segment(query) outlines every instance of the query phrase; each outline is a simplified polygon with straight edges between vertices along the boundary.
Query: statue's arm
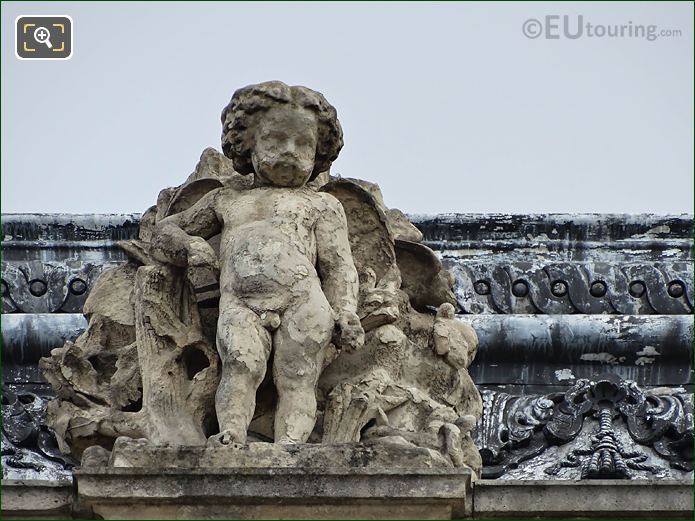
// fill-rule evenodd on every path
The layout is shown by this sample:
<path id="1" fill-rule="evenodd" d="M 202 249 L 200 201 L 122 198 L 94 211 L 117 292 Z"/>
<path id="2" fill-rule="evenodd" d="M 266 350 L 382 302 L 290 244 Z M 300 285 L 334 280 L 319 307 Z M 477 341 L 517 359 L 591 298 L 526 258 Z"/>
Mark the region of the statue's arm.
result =
<path id="1" fill-rule="evenodd" d="M 152 243 L 152 254 L 157 260 L 178 266 L 208 266 L 217 271 L 218 263 L 212 247 L 205 241 L 221 231 L 222 225 L 216 211 L 216 203 L 222 189 L 216 189 L 208 193 L 192 206 L 183 212 L 164 218 L 156 224 L 153 235 Z"/>
<path id="2" fill-rule="evenodd" d="M 318 256 L 317 263 L 323 291 L 329 303 L 337 315 L 337 324 L 339 335 L 337 342 L 343 347 L 358 348 L 364 343 L 364 333 L 356 312 L 358 303 L 359 283 L 357 271 L 354 264 L 349 244 L 347 222 L 343 208 L 339 201 L 329 194 L 325 194 L 326 207 L 316 227 L 317 252 Z"/>
<path id="3" fill-rule="evenodd" d="M 325 194 L 326 208 L 316 226 L 316 233 L 318 260 L 318 269 L 322 282 L 322 287 L 328 301 L 338 315 L 343 311 L 356 312 L 359 287 L 357 272 L 353 261 L 349 243 L 346 217 L 341 204 L 332 196 Z"/>

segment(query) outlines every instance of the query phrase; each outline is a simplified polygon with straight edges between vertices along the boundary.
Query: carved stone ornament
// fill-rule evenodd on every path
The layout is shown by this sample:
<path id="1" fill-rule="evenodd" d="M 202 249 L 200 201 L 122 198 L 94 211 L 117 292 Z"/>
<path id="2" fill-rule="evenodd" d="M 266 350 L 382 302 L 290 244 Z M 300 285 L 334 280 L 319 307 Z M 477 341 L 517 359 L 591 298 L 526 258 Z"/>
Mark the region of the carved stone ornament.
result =
<path id="1" fill-rule="evenodd" d="M 2 477 L 12 479 L 65 479 L 71 476 L 70 469 L 75 465 L 75 461 L 60 452 L 54 435 L 46 425 L 45 412 L 47 398 L 40 391 L 34 392 L 27 390 L 14 390 L 3 384 L 2 397 Z"/>
<path id="2" fill-rule="evenodd" d="M 688 261 L 628 262 L 613 263 L 604 261 L 579 262 L 511 261 L 497 256 L 493 261 L 482 262 L 476 259 L 445 258 L 445 263 L 457 277 L 457 296 L 465 313 L 540 314 L 618 314 L 622 315 L 657 314 L 693 314 L 693 263 Z"/>
<path id="3" fill-rule="evenodd" d="M 552 446 L 569 444 L 577 438 L 587 422 L 593 420 L 596 425 L 586 445 L 573 446 L 562 460 L 544 468 L 545 475 L 556 475 L 563 468 L 577 468 L 577 477 L 584 479 L 631 479 L 634 470 L 656 473 L 662 470 L 659 466 L 646 463 L 645 447 L 649 447 L 673 469 L 692 472 L 693 420 L 691 395 L 684 392 L 663 394 L 640 389 L 634 382 L 623 380 L 613 374 L 605 374 L 590 380 L 581 378 L 567 392 L 544 395 L 512 396 L 506 393 L 491 391 L 483 391 L 484 414 L 475 435 L 484 463 L 483 478 L 500 477 L 523 462 L 537 457 Z M 618 420 L 630 436 L 619 439 L 615 424 Z"/>
<path id="4" fill-rule="evenodd" d="M 64 452 L 97 460 L 120 439 L 110 463 L 127 461 L 128 447 L 188 446 L 200 451 L 228 451 L 227 465 L 254 454 L 288 465 L 307 465 L 312 453 L 331 461 L 331 451 L 303 448 L 305 443 L 339 447 L 336 459 L 357 467 L 384 463 L 386 453 L 391 465 L 469 467 L 479 474 L 481 461 L 470 434 L 482 410 L 480 395 L 467 371 L 477 351 L 475 330 L 455 318 L 454 280 L 431 250 L 420 242 L 423 236 L 400 211 L 387 208 L 377 185 L 365 181 L 330 177 L 328 170 L 344 143 L 335 109 L 318 92 L 273 81 L 239 89 L 222 113 L 224 155 L 206 148 L 193 174 L 179 187 L 162 190 L 156 204 L 143 213 L 138 239 L 119 243 L 130 259 L 128 263 L 100 274 L 83 306 L 90 323 L 82 335 L 41 361 L 43 372 L 59 397 L 48 405 L 48 419 Z M 154 455 L 147 465 L 167 465 Z"/>

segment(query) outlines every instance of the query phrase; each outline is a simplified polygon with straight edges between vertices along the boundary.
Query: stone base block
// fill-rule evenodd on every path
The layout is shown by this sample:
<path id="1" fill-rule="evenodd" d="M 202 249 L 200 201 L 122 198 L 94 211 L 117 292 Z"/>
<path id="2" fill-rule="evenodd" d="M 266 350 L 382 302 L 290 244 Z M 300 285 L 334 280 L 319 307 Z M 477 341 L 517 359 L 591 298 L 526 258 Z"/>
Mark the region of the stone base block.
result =
<path id="1" fill-rule="evenodd" d="M 80 469 L 75 472 L 78 500 L 81 506 L 106 519 L 446 519 L 470 517 L 471 511 L 468 493 L 471 481 L 471 471 L 460 469 L 406 469 L 248 468 L 214 468 L 162 469 L 101 467 Z"/>
<path id="2" fill-rule="evenodd" d="M 71 518 L 72 512 L 73 489 L 71 480 L 20 480 L 2 479 L 2 519 L 60 519 Z"/>
<path id="3" fill-rule="evenodd" d="M 521 481 L 501 480 L 478 480 L 474 486 L 474 518 L 479 519 L 666 519 L 693 519 L 693 480 L 584 480 L 580 481 L 558 480 L 525 480 Z"/>

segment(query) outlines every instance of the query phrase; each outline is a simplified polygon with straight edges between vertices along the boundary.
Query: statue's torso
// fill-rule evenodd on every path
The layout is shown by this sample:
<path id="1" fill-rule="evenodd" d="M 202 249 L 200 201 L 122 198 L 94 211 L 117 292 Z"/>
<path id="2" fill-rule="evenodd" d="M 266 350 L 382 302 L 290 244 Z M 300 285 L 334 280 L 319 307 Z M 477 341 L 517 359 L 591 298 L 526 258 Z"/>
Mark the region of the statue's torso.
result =
<path id="1" fill-rule="evenodd" d="M 317 251 L 315 228 L 326 208 L 325 197 L 331 197 L 306 188 L 290 189 L 263 187 L 241 192 L 223 191 L 217 201 L 216 210 L 223 225 L 222 239 L 220 249 L 221 275 L 220 280 L 222 293 L 229 292 L 253 305 L 267 309 L 282 308 L 286 303 L 289 289 L 296 284 L 319 282 L 316 270 Z"/>

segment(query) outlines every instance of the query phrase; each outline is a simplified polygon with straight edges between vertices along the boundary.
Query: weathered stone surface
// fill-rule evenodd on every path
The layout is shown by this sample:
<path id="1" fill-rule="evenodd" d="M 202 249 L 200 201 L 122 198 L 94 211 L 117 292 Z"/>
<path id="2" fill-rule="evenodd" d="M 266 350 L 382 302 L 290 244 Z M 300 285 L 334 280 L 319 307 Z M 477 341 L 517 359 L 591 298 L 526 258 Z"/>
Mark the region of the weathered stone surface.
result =
<path id="1" fill-rule="evenodd" d="M 692 355 L 693 321 L 690 315 L 630 315 L 626 316 L 604 315 L 480 315 L 459 315 L 458 319 L 471 325 L 478 333 L 480 345 L 476 358 L 469 371 L 478 385 L 572 385 L 576 379 L 591 378 L 607 369 L 624 379 L 648 386 L 678 386 L 691 384 L 693 377 Z"/>
<path id="2" fill-rule="evenodd" d="M 39 386 L 20 386 L 3 384 L 2 395 L 2 437 L 1 441 L 2 455 L 2 480 L 56 481 L 71 482 L 71 468 L 77 463 L 60 452 L 55 436 L 46 425 L 46 415 L 47 391 Z"/>
<path id="3" fill-rule="evenodd" d="M 483 478 L 520 479 L 532 480 L 554 475 L 561 479 L 682 479 L 691 475 L 693 434 L 692 395 L 683 389 L 679 391 L 666 388 L 642 389 L 632 382 L 622 380 L 612 373 L 605 373 L 588 380 L 578 380 L 564 392 L 515 396 L 503 392 L 483 391 L 484 414 L 474 434 L 485 464 Z"/>
<path id="4" fill-rule="evenodd" d="M 484 257 L 494 252 L 503 255 L 517 252 L 526 256 L 531 253 L 542 256 L 555 254 L 565 260 L 585 261 L 600 257 L 606 260 L 625 260 L 635 256 L 655 261 L 667 257 L 682 260 L 691 258 L 693 239 L 693 214 L 674 215 L 589 213 L 577 214 L 498 214 L 494 213 L 480 214 L 457 213 L 434 215 L 411 215 L 410 219 L 423 233 L 425 243 L 438 250 Z"/>
<path id="5" fill-rule="evenodd" d="M 202 447 L 183 446 L 163 447 L 154 445 L 146 439 L 135 440 L 123 437 L 116 440 L 109 461 L 110 467 L 161 468 L 274 468 L 327 468 L 332 469 L 369 468 L 373 469 L 396 468 L 423 468 L 452 467 L 451 463 L 439 452 L 399 441 L 382 438 L 361 443 L 325 444 L 284 444 L 261 442 L 253 442 L 246 444 L 232 444 L 224 446 Z M 82 461 L 82 468 L 89 467 L 88 462 Z"/>
<path id="6" fill-rule="evenodd" d="M 456 519 L 462 517 L 451 513 L 455 511 L 448 501 L 421 501 L 406 499 L 391 501 L 382 499 L 342 500 L 338 502 L 324 501 L 294 504 L 284 500 L 264 501 L 260 503 L 250 503 L 245 500 L 241 504 L 199 503 L 192 505 L 157 505 L 132 503 L 122 504 L 117 503 L 94 506 L 94 510 L 104 519 L 253 519 L 263 520 L 272 519 L 289 520 L 330 519 L 343 520 L 414 519 Z"/>
<path id="7" fill-rule="evenodd" d="M 88 518 L 96 514 L 108 519 L 408 519 L 507 519 L 511 517 L 518 519 L 691 519 L 693 514 L 692 479 L 654 482 L 643 480 L 632 481 L 610 480 L 582 481 L 516 481 L 478 480 L 470 489 L 470 477 L 465 470 L 447 469 L 397 469 L 389 470 L 357 469 L 246 469 L 202 469 L 85 468 L 76 471 L 77 497 L 73 497 L 71 484 L 60 482 L 34 482 L 3 480 L 3 519 L 40 519 L 71 518 L 72 511 L 78 503 L 81 509 L 76 518 Z"/>
<path id="8" fill-rule="evenodd" d="M 445 265 L 457 277 L 456 294 L 465 313 L 567 313 L 668 314 L 691 313 L 693 304 L 692 247 L 692 216 L 618 215 L 605 214 L 537 215 L 458 214 L 435 216 L 415 216 L 414 220 L 426 234 L 425 243 L 439 252 Z M 115 248 L 115 239 L 136 238 L 139 218 L 141 239 L 149 242 L 157 206 L 142 215 L 5 214 L 2 219 L 7 238 L 3 243 L 3 266 L 14 265 L 29 275 L 29 280 L 39 279 L 49 285 L 45 295 L 37 297 L 29 292 L 26 282 L 18 285 L 6 279 L 3 287 L 5 312 L 19 312 L 12 299 L 22 300 L 28 311 L 43 306 L 48 294 L 71 295 L 57 312 L 77 311 L 87 294 L 73 295 L 69 286 L 72 279 L 56 276 L 54 272 L 75 270 L 79 265 L 105 266 L 125 260 L 124 254 Z M 212 149 L 206 149 L 190 180 L 202 178 L 242 189 L 253 185 L 253 177 L 230 173 L 231 161 Z M 412 232 L 411 225 L 400 218 L 397 210 L 385 209 L 394 238 L 420 242 L 421 231 Z M 369 192 L 383 205 L 383 199 L 374 184 L 353 179 Z M 606 294 L 598 297 L 590 291 L 594 282 L 605 282 Z M 324 172 L 310 183 L 315 189 L 329 182 L 328 173 Z M 489 283 L 489 292 L 481 295 L 474 290 L 478 281 Z M 92 278 L 77 277 L 91 289 Z M 526 291 L 513 291 L 520 284 L 526 284 Z M 83 285 L 78 280 L 75 290 Z"/>
<path id="9" fill-rule="evenodd" d="M 467 493 L 470 487 L 470 472 L 463 469 L 316 469 L 309 468 L 249 469 L 213 469 L 209 468 L 187 469 L 99 468 L 76 470 L 78 496 L 81 502 L 106 519 L 180 519 L 185 518 L 208 519 L 293 519 L 297 518 L 318 519 L 328 518 L 345 519 L 456 519 L 469 515 L 471 506 Z"/>
<path id="10" fill-rule="evenodd" d="M 38 356 L 58 347 L 43 366 L 59 397 L 47 411 L 64 449 L 82 457 L 82 498 L 104 517 L 235 517 L 446 518 L 470 515 L 470 493 L 461 503 L 459 468 L 480 470 L 480 457 L 471 436 L 482 405 L 471 376 L 495 389 L 485 392 L 486 420 L 496 420 L 482 454 L 503 453 L 504 462 L 488 460 L 488 471 L 499 465 L 507 482 L 556 470 L 559 479 L 619 476 L 637 481 L 687 476 L 692 454 L 692 395 L 682 388 L 627 394 L 634 403 L 603 406 L 572 389 L 608 366 L 614 374 L 649 384 L 690 384 L 692 371 L 692 217 L 682 216 L 446 216 L 417 220 L 422 233 L 400 211 L 387 208 L 378 186 L 362 180 L 331 178 L 328 168 L 342 141 L 335 114 L 322 97 L 277 83 L 244 89 L 223 114 L 225 155 L 206 148 L 195 170 L 181 186 L 164 189 L 142 217 L 139 230 L 127 217 L 56 218 L 48 227 L 41 218 L 4 219 L 3 284 L 4 312 L 87 313 L 90 327 L 76 340 L 74 319 L 55 332 L 45 315 L 15 322 L 28 337 L 16 343 L 4 333 L 3 361 L 11 360 L 19 379 Z M 500 488 L 491 500 L 482 481 L 478 516 L 692 516 L 692 504 L 681 500 L 688 481 L 656 491 L 633 486 L 627 494 L 608 481 L 600 492 L 555 494 L 542 482 L 531 482 L 532 496 L 521 486 L 510 495 Z M 301 307 L 298 283 L 285 276 L 293 263 L 258 263 L 237 280 L 218 281 L 219 270 L 245 225 L 253 228 L 254 239 L 271 230 L 285 242 L 269 249 L 271 255 L 299 252 L 315 269 L 293 275 L 317 283 L 311 296 L 324 297 L 330 310 L 309 306 L 310 316 L 291 322 L 285 309 L 255 309 L 249 301 L 289 295 L 291 311 Z M 315 202 L 335 199 L 345 215 L 343 228 L 359 283 L 348 297 L 353 315 L 345 327 L 331 297 L 338 293 L 310 240 L 320 238 L 315 227 L 301 237 L 306 215 L 281 206 L 301 192 L 301 209 L 327 213 Z M 38 402 L 28 406 L 27 394 L 3 401 L 3 414 L 10 413 L 12 430 L 3 428 L 3 470 L 34 472 L 53 456 Z M 212 404 L 221 365 L 242 359 L 255 365 L 252 384 L 242 389 L 256 401 L 238 437 L 254 443 L 236 444 L 229 432 L 220 434 Z M 263 356 L 245 357 L 231 340 L 215 354 L 219 324 L 228 324 L 229 294 L 265 339 Z M 317 378 L 306 376 L 300 350 L 284 359 L 277 356 L 282 328 L 315 332 L 316 315 L 331 315 L 321 356 L 308 356 Z M 311 444 L 279 444 L 278 427 L 278 371 L 304 389 L 294 408 L 315 411 L 315 418 L 287 418 Z M 183 233 L 199 218 L 206 227 L 211 205 L 221 233 L 196 237 L 167 237 L 166 225 L 180 222 Z M 279 140 L 300 136 L 309 126 L 317 143 L 311 166 L 302 142 L 273 165 Z M 50 507 L 44 497 L 28 495 L 17 510 Z M 431 467 L 459 481 L 423 482 Z M 102 266 L 126 259 L 130 263 L 95 278 Z M 218 410 L 241 409 L 224 391 Z M 235 250 L 260 256 L 263 241 Z M 245 378 L 249 365 L 230 370 L 238 381 Z M 239 222 L 219 214 L 228 210 L 247 215 Z M 247 340 L 248 324 L 233 323 L 241 332 L 234 338 Z M 539 447 L 546 449 L 537 458 L 522 459 Z M 241 273 L 239 259 L 231 259 L 234 275 Z M 217 205 L 222 192 L 234 203 Z M 234 229 L 224 237 L 225 218 Z M 148 441 L 118 438 L 124 434 Z"/>
<path id="11" fill-rule="evenodd" d="M 2 479 L 2 519 L 72 519 L 73 491 L 72 479 L 52 480 L 24 480 Z"/>
<path id="12" fill-rule="evenodd" d="M 280 443 L 383 443 L 407 453 L 431 454 L 435 465 L 470 467 L 479 473 L 481 461 L 469 434 L 481 410 L 480 396 L 467 371 L 475 355 L 478 339 L 471 327 L 455 319 L 453 280 L 402 213 L 387 208 L 377 185 L 365 181 L 332 178 L 326 173 L 342 146 L 342 131 L 334 108 L 317 92 L 273 81 L 237 90 L 222 116 L 224 155 L 206 148 L 196 168 L 183 185 L 162 190 L 155 204 L 143 214 L 138 239 L 120 243 L 131 262 L 105 273 L 97 280 L 83 309 L 89 318 L 88 328 L 77 340 L 55 350 L 41 364 L 59 399 L 48 407 L 48 417 L 63 449 L 78 456 L 92 444 L 109 448 L 117 436 L 142 437 L 160 446 L 223 446 L 245 442 L 247 437 Z"/>
<path id="13" fill-rule="evenodd" d="M 274 385 L 277 391 L 274 436 L 277 441 L 304 442 L 311 433 L 316 417 L 314 390 L 336 322 L 340 328 L 335 342 L 341 347 L 358 347 L 363 334 L 356 313 L 358 286 L 357 275 L 351 258 L 343 209 L 336 199 L 303 186 L 308 180 L 331 164 L 342 145 L 342 133 L 333 109 L 320 95 L 303 88 L 291 88 L 277 82 L 239 90 L 224 113 L 225 130 L 223 147 L 241 173 L 255 173 L 256 188 L 244 191 L 226 187 L 211 191 L 191 207 L 158 222 L 151 249 L 156 259 L 174 264 L 205 267 L 220 273 L 220 314 L 217 324 L 217 345 L 222 361 L 222 374 L 216 398 L 217 418 L 221 431 L 212 442 L 244 442 L 255 408 L 256 389 L 262 383 L 272 351 Z M 219 262 L 212 248 L 203 240 L 222 232 Z"/>
<path id="14" fill-rule="evenodd" d="M 457 298 L 465 312 L 477 314 L 492 313 L 515 314 L 568 314 L 572 313 L 591 314 L 691 314 L 693 309 L 693 262 L 664 259 L 658 262 L 641 262 L 636 258 L 622 263 L 545 260 L 542 256 L 510 259 L 501 258 L 485 259 L 479 257 L 463 258 L 445 254 L 443 264 L 455 275 Z"/>
<path id="15" fill-rule="evenodd" d="M 88 292 L 103 269 L 104 265 L 78 261 L 48 262 L 35 260 L 22 262 L 2 262 L 3 313 L 36 313 L 77 312 L 83 308 Z"/>
<path id="16" fill-rule="evenodd" d="M 569 481 L 515 481 L 481 480 L 475 482 L 474 489 L 475 504 L 474 519 L 510 519 L 585 519 L 589 518 L 604 519 L 693 519 L 693 480 L 689 480 L 645 481 L 598 480 L 577 482 Z"/>

